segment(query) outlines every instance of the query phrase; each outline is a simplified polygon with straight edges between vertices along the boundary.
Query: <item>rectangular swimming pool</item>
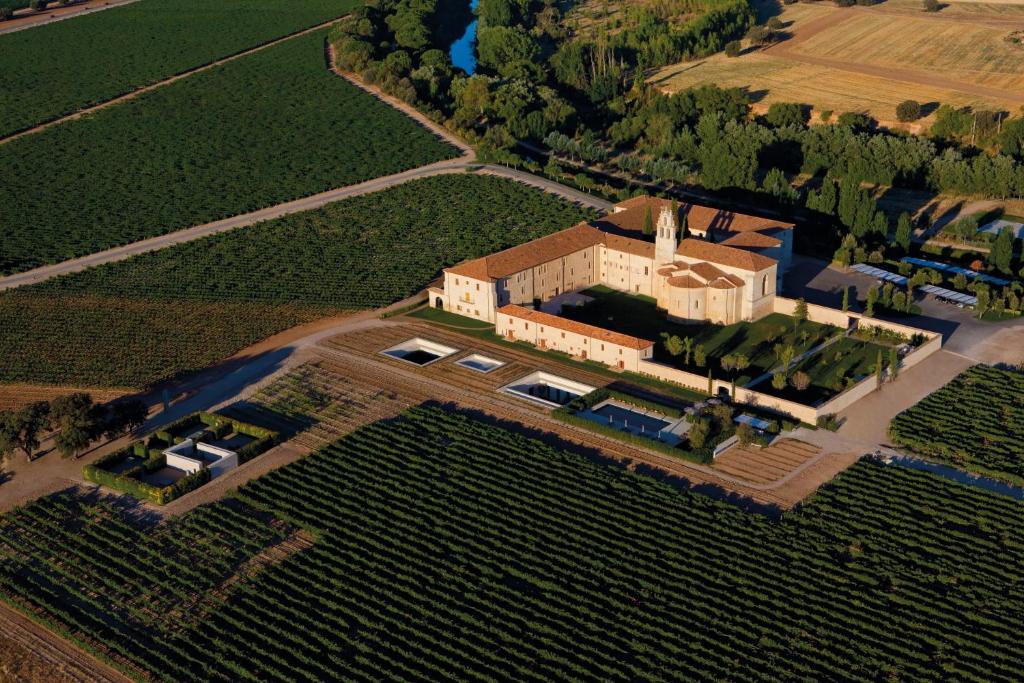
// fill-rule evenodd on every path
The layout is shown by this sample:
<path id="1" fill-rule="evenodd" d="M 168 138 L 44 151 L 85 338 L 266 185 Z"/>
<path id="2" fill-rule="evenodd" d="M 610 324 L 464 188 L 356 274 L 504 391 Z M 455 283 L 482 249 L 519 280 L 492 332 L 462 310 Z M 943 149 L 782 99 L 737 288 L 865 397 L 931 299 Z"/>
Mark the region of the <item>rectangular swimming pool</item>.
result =
<path id="1" fill-rule="evenodd" d="M 670 422 L 648 414 L 630 409 L 614 403 L 605 403 L 605 404 L 585 412 L 581 415 L 596 422 L 622 430 L 640 434 L 647 434 L 656 437 L 658 433 L 670 426 Z"/>

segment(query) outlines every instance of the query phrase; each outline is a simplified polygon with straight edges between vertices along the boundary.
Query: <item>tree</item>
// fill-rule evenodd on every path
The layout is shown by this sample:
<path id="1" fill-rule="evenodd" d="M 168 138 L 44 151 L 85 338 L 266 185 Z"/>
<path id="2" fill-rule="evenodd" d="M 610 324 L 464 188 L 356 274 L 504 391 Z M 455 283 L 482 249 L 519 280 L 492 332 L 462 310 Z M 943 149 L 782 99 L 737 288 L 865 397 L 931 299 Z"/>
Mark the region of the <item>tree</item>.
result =
<path id="1" fill-rule="evenodd" d="M 37 401 L 22 408 L 17 414 L 18 428 L 18 446 L 25 454 L 27 458 L 31 459 L 32 455 L 40 446 L 40 434 L 51 425 L 51 405 L 44 401 Z"/>
<path id="2" fill-rule="evenodd" d="M 665 349 L 671 356 L 676 357 L 680 356 L 683 352 L 684 348 L 684 343 L 682 339 L 675 335 L 668 335 L 667 333 L 663 333 L 663 344 Z"/>
<path id="3" fill-rule="evenodd" d="M 648 236 L 653 235 L 654 231 L 654 224 L 653 220 L 652 209 L 649 204 L 645 209 L 642 230 L 643 235 Z"/>
<path id="4" fill-rule="evenodd" d="M 778 31 L 783 30 L 784 26 L 781 20 L 776 16 L 772 16 L 766 23 L 767 28 L 773 31 Z"/>
<path id="5" fill-rule="evenodd" d="M 20 423 L 18 415 L 14 411 L 6 410 L 0 412 L 0 466 L 9 458 L 14 455 L 19 447 Z"/>
<path id="6" fill-rule="evenodd" d="M 992 245 L 988 260 L 990 265 L 994 267 L 1000 272 L 1006 274 L 1012 274 L 1011 263 L 1013 256 L 1013 231 L 1004 228 L 999 233 Z"/>
<path id="7" fill-rule="evenodd" d="M 693 347 L 693 340 L 690 336 L 683 339 L 684 364 L 689 365 L 690 363 Z"/>
<path id="8" fill-rule="evenodd" d="M 896 379 L 898 375 L 899 365 L 898 349 L 895 347 L 890 347 L 889 352 L 889 359 L 888 366 L 890 379 L 891 381 Z"/>
<path id="9" fill-rule="evenodd" d="M 876 384 L 876 388 L 880 388 L 883 382 L 884 370 L 882 350 L 878 349 L 875 366 Z"/>
<path id="10" fill-rule="evenodd" d="M 702 368 L 706 365 L 707 356 L 705 348 L 703 344 L 697 344 L 694 349 L 694 361 L 697 367 Z"/>
<path id="11" fill-rule="evenodd" d="M 787 382 L 786 375 L 784 372 L 777 372 L 772 375 L 772 384 L 773 388 L 779 391 L 783 390 L 786 386 Z"/>
<path id="12" fill-rule="evenodd" d="M 55 439 L 55 445 L 63 457 L 75 456 L 86 448 L 97 435 L 98 429 L 98 410 L 89 394 L 80 392 L 56 398 L 51 404 L 54 424 L 59 431 Z"/>
<path id="13" fill-rule="evenodd" d="M 762 183 L 762 190 L 768 194 L 781 204 L 794 204 L 797 199 L 797 192 L 786 178 L 784 172 L 777 168 L 772 168 L 766 175 Z"/>
<path id="14" fill-rule="evenodd" d="M 926 12 L 938 12 L 941 8 L 939 0 L 923 0 L 923 10 Z"/>
<path id="15" fill-rule="evenodd" d="M 687 437 L 691 448 L 698 449 L 703 447 L 710 433 L 711 424 L 707 419 L 699 418 L 694 418 L 687 433 Z"/>
<path id="16" fill-rule="evenodd" d="M 921 115 L 921 105 L 917 101 L 908 99 L 899 103 L 896 108 L 896 113 L 897 119 L 901 122 L 909 122 L 917 120 Z"/>
<path id="17" fill-rule="evenodd" d="M 879 296 L 879 291 L 877 286 L 872 286 L 868 291 L 866 297 L 865 315 L 868 317 L 874 317 L 874 307 L 878 300 Z"/>
<path id="18" fill-rule="evenodd" d="M 480 29 L 477 34 L 477 52 L 479 65 L 492 70 L 506 77 L 521 77 L 525 75 L 523 71 L 534 67 L 540 48 L 536 40 L 528 33 L 520 27 L 494 26 Z"/>
<path id="19" fill-rule="evenodd" d="M 138 399 L 128 399 L 114 404 L 104 430 L 104 436 L 111 440 L 131 432 L 145 423 L 148 413 L 148 408 L 145 402 Z"/>
<path id="20" fill-rule="evenodd" d="M 12 8 L 8 7 L 0 7 L 0 21 L 8 20 L 12 18 L 14 13 Z"/>
<path id="21" fill-rule="evenodd" d="M 901 249 L 903 253 L 908 253 L 910 248 L 912 233 L 912 224 L 910 216 L 907 212 L 902 212 L 898 219 L 894 242 Z"/>
<path id="22" fill-rule="evenodd" d="M 976 289 L 975 294 L 977 298 L 977 303 L 975 309 L 977 318 L 981 319 L 989 309 L 991 298 L 990 292 L 987 287 L 981 286 Z"/>
<path id="23" fill-rule="evenodd" d="M 740 445 L 745 446 L 751 444 L 754 440 L 756 436 L 753 428 L 748 423 L 741 423 L 737 426 L 736 435 Z"/>
<path id="24" fill-rule="evenodd" d="M 797 127 L 805 127 L 809 119 L 809 113 L 808 108 L 803 105 L 795 103 L 775 102 L 770 105 L 768 111 L 765 115 L 765 119 L 772 127 L 779 128 L 790 126 Z"/>
<path id="25" fill-rule="evenodd" d="M 724 48 L 724 51 L 727 57 L 739 57 L 742 53 L 742 43 L 738 40 L 734 40 L 727 43 Z"/>
<path id="26" fill-rule="evenodd" d="M 803 371 L 796 371 L 790 380 L 793 387 L 799 391 L 805 391 L 810 386 L 811 380 L 809 374 Z"/>
<path id="27" fill-rule="evenodd" d="M 808 320 L 809 315 L 807 302 L 801 297 L 796 300 L 794 312 L 794 317 L 799 321 L 804 321 Z"/>
<path id="28" fill-rule="evenodd" d="M 849 287 L 844 287 L 842 295 L 842 305 L 841 307 L 843 312 L 847 312 L 849 309 Z"/>

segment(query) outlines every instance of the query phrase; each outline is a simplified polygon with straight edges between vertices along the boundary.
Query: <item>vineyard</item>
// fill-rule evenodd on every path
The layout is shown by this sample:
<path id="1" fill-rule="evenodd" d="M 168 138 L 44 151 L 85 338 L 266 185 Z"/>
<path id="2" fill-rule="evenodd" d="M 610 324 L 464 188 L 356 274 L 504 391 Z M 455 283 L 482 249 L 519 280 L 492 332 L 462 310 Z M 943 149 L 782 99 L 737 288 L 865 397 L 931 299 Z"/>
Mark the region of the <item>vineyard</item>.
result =
<path id="1" fill-rule="evenodd" d="M 1024 374 L 1020 371 L 975 365 L 945 386 L 894 418 L 890 425 L 890 434 L 894 442 L 926 457 L 1020 484 L 1024 482 Z"/>
<path id="2" fill-rule="evenodd" d="M 348 0 L 262 0 L 257 6 L 249 0 L 228 0 L 212 3 L 195 0 L 144 0 L 126 6 L 0 37 L 0 137 L 110 99 L 177 74 L 339 16 L 354 4 Z M 0 2 L 0 6 L 10 6 L 11 2 Z M 27 1 L 14 6 L 28 6 Z"/>
<path id="3" fill-rule="evenodd" d="M 279 331 L 342 311 L 384 306 L 418 291 L 438 274 L 440 267 L 532 239 L 578 221 L 588 214 L 554 197 L 511 181 L 488 176 L 446 175 L 416 181 L 370 195 L 348 199 L 325 207 L 135 257 L 0 295 L 0 381 L 104 387 L 145 387 L 161 379 L 205 367 Z"/>
<path id="4" fill-rule="evenodd" d="M 6 207 L 0 217 L 0 273 L 19 271 L 238 214 L 415 167 L 455 155 L 454 150 L 396 110 L 329 72 L 324 61 L 324 31 L 317 31 L 150 92 L 128 102 L 0 146 L 0 206 Z"/>
<path id="5" fill-rule="evenodd" d="M 229 539 L 255 547 L 268 543 L 266 526 L 233 516 L 232 501 L 207 506 L 155 533 L 138 530 L 69 497 L 48 498 L 0 521 L 0 586 L 7 597 L 124 665 L 146 670 L 155 680 L 1019 680 L 1019 662 L 1024 658 L 1024 592 L 1016 578 L 1024 571 L 1024 512 L 1019 503 L 922 473 L 862 461 L 780 522 L 432 406 L 415 408 L 395 420 L 369 424 L 329 447 L 250 483 L 237 493 L 237 502 L 304 528 L 318 539 L 311 546 L 218 592 L 225 602 L 213 610 L 191 604 L 196 590 L 207 590 L 239 558 Z M 185 542 L 154 554 L 160 542 L 185 540 L 199 552 L 190 567 Z M 254 538 L 228 530 L 238 524 L 259 534 Z"/>

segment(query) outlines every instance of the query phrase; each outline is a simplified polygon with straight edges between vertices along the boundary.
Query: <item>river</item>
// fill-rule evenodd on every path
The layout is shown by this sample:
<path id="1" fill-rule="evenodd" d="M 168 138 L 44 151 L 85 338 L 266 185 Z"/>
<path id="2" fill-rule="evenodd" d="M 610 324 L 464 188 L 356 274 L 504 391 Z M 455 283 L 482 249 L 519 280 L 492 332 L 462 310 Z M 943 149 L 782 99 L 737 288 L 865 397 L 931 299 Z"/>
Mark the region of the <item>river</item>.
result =
<path id="1" fill-rule="evenodd" d="M 450 57 L 453 65 L 471 75 L 475 72 L 476 66 L 475 46 L 478 21 L 474 18 L 467 27 L 463 35 L 450 46 Z M 470 5 L 471 9 L 475 12 L 480 0 L 471 0 Z"/>

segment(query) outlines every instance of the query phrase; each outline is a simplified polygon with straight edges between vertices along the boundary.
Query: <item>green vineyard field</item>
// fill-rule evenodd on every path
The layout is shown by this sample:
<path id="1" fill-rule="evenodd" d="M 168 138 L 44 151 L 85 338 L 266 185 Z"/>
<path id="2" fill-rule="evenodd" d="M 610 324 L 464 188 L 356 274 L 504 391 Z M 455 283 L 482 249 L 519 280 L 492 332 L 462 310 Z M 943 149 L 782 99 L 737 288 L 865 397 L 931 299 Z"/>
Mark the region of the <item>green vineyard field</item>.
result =
<path id="1" fill-rule="evenodd" d="M 348 0 L 223 0 L 213 3 L 198 0 L 142 0 L 128 5 L 0 37 L 0 137 L 66 115 L 302 29 L 339 17 L 356 4 Z M 0 6 L 12 4 L 0 0 Z M 15 6 L 28 6 L 26 1 Z"/>
<path id="2" fill-rule="evenodd" d="M 1024 372 L 984 366 L 974 366 L 945 386 L 894 418 L 890 425 L 890 434 L 895 442 L 929 458 L 1019 484 L 1024 484 Z"/>
<path id="3" fill-rule="evenodd" d="M 455 150 L 394 109 L 331 73 L 324 62 L 324 31 L 316 31 L 145 94 L 136 99 L 0 146 L 0 235 L 0 274 L 20 271 L 378 177 L 454 156 Z"/>
<path id="4" fill-rule="evenodd" d="M 197 595 L 210 581 L 191 587 L 177 577 L 180 551 L 154 556 L 146 533 L 97 515 L 83 515 L 68 498 L 45 499 L 1 519 L 0 590 L 6 599 L 128 667 L 162 681 L 291 680 L 583 680 L 587 681 L 736 680 L 901 680 L 1016 681 L 1024 654 L 1024 588 L 1024 509 L 1014 501 L 922 473 L 866 462 L 855 465 L 801 508 L 776 521 L 658 480 L 546 445 L 440 407 L 419 407 L 396 419 L 362 428 L 321 451 L 247 484 L 235 495 L 238 502 L 314 533 L 315 543 L 218 593 L 215 609 Z M 167 535 L 198 517 L 213 524 L 234 501 L 199 509 L 159 533 Z M 163 622 L 156 618 L 175 602 L 198 606 Z M 62 524 L 70 517 L 91 519 L 85 535 Z M 219 548 L 232 534 L 220 525 L 211 542 Z M 206 575 L 202 557 L 191 570 Z M 242 522 L 227 515 L 226 528 Z"/>
<path id="5" fill-rule="evenodd" d="M 438 275 L 440 267 L 529 240 L 580 221 L 589 214 L 557 198 L 509 180 L 477 175 L 442 175 L 332 204 L 325 207 L 180 245 L 0 295 L 0 381 L 87 386 L 144 387 L 164 378 L 207 366 L 283 329 L 337 312 L 383 306 L 415 293 Z"/>

